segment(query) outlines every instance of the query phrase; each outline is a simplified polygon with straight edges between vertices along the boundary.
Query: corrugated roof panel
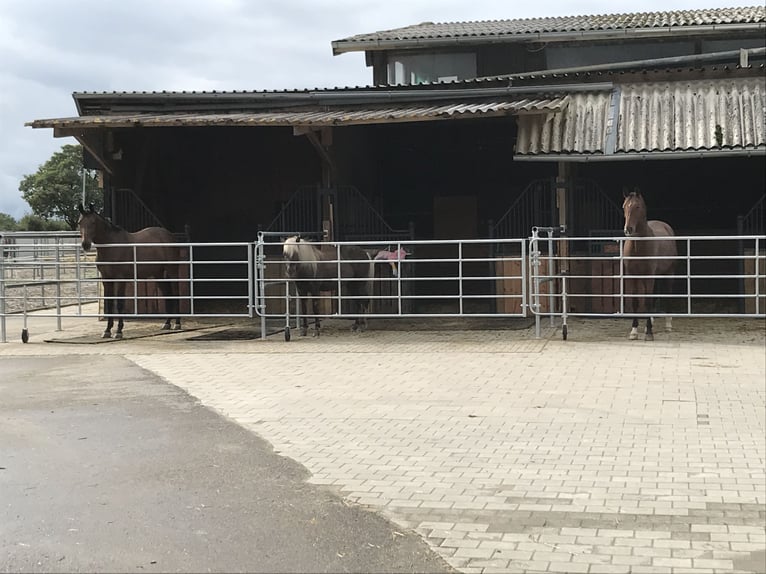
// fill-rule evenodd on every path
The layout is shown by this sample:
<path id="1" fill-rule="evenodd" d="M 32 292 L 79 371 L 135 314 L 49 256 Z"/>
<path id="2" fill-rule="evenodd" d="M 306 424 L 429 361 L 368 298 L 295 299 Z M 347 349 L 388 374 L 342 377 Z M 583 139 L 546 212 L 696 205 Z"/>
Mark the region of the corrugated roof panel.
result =
<path id="1" fill-rule="evenodd" d="M 764 109 L 766 105 L 766 79 L 761 78 L 712 81 L 666 82 L 622 85 L 620 119 L 618 133 L 617 151 L 707 150 L 715 149 L 755 147 L 766 143 L 764 136 Z"/>
<path id="2" fill-rule="evenodd" d="M 698 151 L 720 149 L 751 149 L 766 146 L 766 77 L 676 82 L 661 82 L 621 84 L 617 128 L 616 152 Z M 521 155 L 606 153 L 606 142 L 610 112 L 610 94 L 604 93 L 569 94 L 569 103 L 558 113 L 529 116 L 519 115 L 516 154 Z"/>
<path id="3" fill-rule="evenodd" d="M 475 38 L 476 42 L 487 41 L 501 37 L 511 41 L 515 35 L 522 41 L 526 36 L 583 32 L 649 30 L 704 26 L 738 24 L 758 24 L 766 22 L 766 8 L 762 5 L 743 7 L 595 15 L 579 15 L 575 16 L 440 23 L 427 22 L 400 28 L 356 35 L 331 42 L 335 53 L 359 50 L 370 50 L 392 47 L 398 42 L 406 43 L 419 40 L 432 42 L 442 40 L 446 43 L 454 40 Z"/>
<path id="4" fill-rule="evenodd" d="M 170 126 L 269 125 L 346 125 L 370 123 L 405 122 L 424 121 L 434 119 L 446 119 L 457 116 L 492 116 L 505 115 L 521 111 L 529 113 L 557 110 L 566 105 L 568 96 L 548 99 L 499 100 L 478 102 L 447 102 L 437 105 L 421 105 L 405 104 L 398 106 L 354 108 L 319 106 L 315 109 L 296 111 L 257 111 L 224 113 L 216 112 L 172 113 L 143 113 L 88 115 L 80 117 L 36 120 L 27 124 L 35 128 L 120 127 L 145 126 L 149 127 Z"/>
<path id="5" fill-rule="evenodd" d="M 563 153 L 595 153 L 603 150 L 606 132 L 610 102 L 610 93 L 574 93 L 567 96 L 567 105 L 563 107 L 561 112 L 553 112 L 544 114 L 520 115 L 518 119 L 519 128 L 516 149 L 516 154 Z"/>

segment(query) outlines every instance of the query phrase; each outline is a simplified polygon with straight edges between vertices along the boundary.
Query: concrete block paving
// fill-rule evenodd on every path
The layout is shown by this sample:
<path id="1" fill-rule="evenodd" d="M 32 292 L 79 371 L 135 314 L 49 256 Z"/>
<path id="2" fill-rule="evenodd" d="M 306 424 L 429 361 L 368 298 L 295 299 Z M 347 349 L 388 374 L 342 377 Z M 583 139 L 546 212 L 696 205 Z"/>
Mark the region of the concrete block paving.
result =
<path id="1" fill-rule="evenodd" d="M 654 343 L 597 337 L 598 322 L 571 321 L 569 341 L 550 331 L 539 341 L 528 331 L 370 333 L 301 339 L 192 344 L 180 335 L 90 347 L 59 345 L 0 348 L 0 353 L 120 353 L 269 441 L 276 451 L 303 464 L 312 474 L 311 481 L 331 488 L 349 500 L 381 513 L 403 528 L 414 529 L 449 563 L 462 572 L 705 573 L 766 572 L 766 357 L 763 334 L 749 327 L 745 344 L 720 334 L 711 341 L 659 335 Z"/>

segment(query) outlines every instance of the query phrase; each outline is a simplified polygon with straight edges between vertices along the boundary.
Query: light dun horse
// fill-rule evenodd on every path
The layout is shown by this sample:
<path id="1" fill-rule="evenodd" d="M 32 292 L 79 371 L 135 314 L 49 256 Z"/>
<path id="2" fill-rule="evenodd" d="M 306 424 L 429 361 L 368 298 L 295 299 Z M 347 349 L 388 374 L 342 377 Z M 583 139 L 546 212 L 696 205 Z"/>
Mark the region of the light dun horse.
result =
<path id="1" fill-rule="evenodd" d="M 78 223 L 83 249 L 88 252 L 95 243 L 97 247 L 96 262 L 104 288 L 104 309 L 108 322 L 102 338 L 111 338 L 115 312 L 119 316 L 117 328 L 114 338 L 119 339 L 123 336 L 125 288 L 128 281 L 154 279 L 165 302 L 165 307 L 171 317 L 175 315 L 175 329 L 180 330 L 178 290 L 179 248 L 174 246 L 148 245 L 134 248 L 132 244 L 145 244 L 175 243 L 175 239 L 169 231 L 160 227 L 149 227 L 133 233 L 128 232 L 96 213 L 91 203 L 88 212 L 79 204 L 80 217 Z M 171 329 L 171 319 L 168 317 L 162 329 Z M 99 244 L 126 244 L 100 248 Z"/>
<path id="2" fill-rule="evenodd" d="M 658 276 L 674 274 L 677 252 L 676 241 L 672 238 L 676 235 L 670 225 L 662 221 L 654 220 L 647 221 L 647 207 L 640 191 L 626 192 L 624 194 L 623 210 L 625 219 L 624 233 L 627 237 L 639 239 L 625 241 L 623 249 L 623 261 L 626 278 L 627 311 L 647 316 L 645 340 L 654 340 L 651 314 L 656 304 L 653 297 L 656 284 L 665 288 L 657 291 L 670 292 L 668 285 L 672 283 L 672 278 L 662 279 Z M 638 338 L 638 317 L 634 317 L 629 339 L 633 340 Z M 666 330 L 670 331 L 672 327 L 672 317 L 666 317 Z M 651 309 L 647 309 L 647 300 L 652 302 Z M 669 238 L 640 240 L 640 238 Z"/>
<path id="3" fill-rule="evenodd" d="M 315 317 L 314 326 L 314 336 L 320 336 L 319 306 L 319 296 L 322 291 L 338 292 L 339 286 L 338 273 L 340 269 L 340 282 L 341 298 L 348 296 L 356 314 L 368 313 L 374 274 L 374 262 L 366 251 L 356 246 L 341 245 L 339 249 L 328 245 L 319 247 L 295 235 L 286 239 L 283 245 L 283 255 L 286 262 L 286 273 L 288 278 L 294 281 L 299 300 L 299 311 L 301 315 L 301 335 L 306 336 L 308 328 L 307 314 L 308 308 L 307 298 L 312 301 L 312 313 Z M 356 317 L 351 330 L 362 330 L 368 325 L 365 317 Z"/>

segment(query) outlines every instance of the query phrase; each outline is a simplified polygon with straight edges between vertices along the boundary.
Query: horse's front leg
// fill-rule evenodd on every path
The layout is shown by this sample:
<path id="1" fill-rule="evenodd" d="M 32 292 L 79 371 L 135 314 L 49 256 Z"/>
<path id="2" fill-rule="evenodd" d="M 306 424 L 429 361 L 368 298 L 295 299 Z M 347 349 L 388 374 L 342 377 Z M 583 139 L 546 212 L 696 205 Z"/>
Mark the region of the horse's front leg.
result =
<path id="1" fill-rule="evenodd" d="M 643 282 L 644 288 L 643 298 L 641 299 L 644 308 L 642 312 L 647 313 L 645 339 L 647 341 L 654 341 L 653 328 L 653 319 L 651 315 L 655 310 L 655 301 L 653 296 L 654 286 L 654 279 L 648 279 Z"/>
<path id="2" fill-rule="evenodd" d="M 119 282 L 115 285 L 116 297 L 117 297 L 115 301 L 117 313 L 118 314 L 117 329 L 114 336 L 115 339 L 123 339 L 123 333 L 124 321 L 123 317 L 125 306 L 125 283 Z"/>
<path id="3" fill-rule="evenodd" d="M 638 294 L 637 284 L 638 280 L 634 279 L 628 279 L 625 284 L 627 299 L 627 309 L 629 313 L 636 313 L 638 306 L 637 296 Z M 632 320 L 632 324 L 630 332 L 628 336 L 628 340 L 637 340 L 639 323 L 638 317 L 634 317 Z"/>
<path id="4" fill-rule="evenodd" d="M 110 281 L 103 281 L 104 297 L 104 312 L 107 322 L 106 327 L 102 335 L 102 338 L 112 338 L 112 333 L 111 331 L 114 323 L 115 303 L 113 298 L 114 294 L 114 284 Z"/>

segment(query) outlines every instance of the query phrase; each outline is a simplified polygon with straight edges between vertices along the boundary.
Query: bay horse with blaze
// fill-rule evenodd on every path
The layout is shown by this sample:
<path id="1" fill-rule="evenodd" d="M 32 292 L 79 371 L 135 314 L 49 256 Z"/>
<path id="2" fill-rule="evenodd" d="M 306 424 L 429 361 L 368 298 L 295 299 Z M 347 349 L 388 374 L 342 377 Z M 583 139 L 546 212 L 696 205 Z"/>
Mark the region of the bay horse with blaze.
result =
<path id="1" fill-rule="evenodd" d="M 660 292 L 667 293 L 671 292 L 672 277 L 662 279 L 663 275 L 673 275 L 676 262 L 677 249 L 674 231 L 667 222 L 656 220 L 647 220 L 647 207 L 641 192 L 637 190 L 630 192 L 624 191 L 624 235 L 632 239 L 625 240 L 623 247 L 623 261 L 628 312 L 647 316 L 645 340 L 650 341 L 654 339 L 651 313 L 656 306 L 654 295 L 656 285 Z M 629 339 L 634 340 L 638 338 L 639 317 L 634 317 Z M 666 320 L 666 331 L 672 331 L 672 318 L 668 316 Z M 651 301 L 651 309 L 648 309 L 647 301 Z"/>
<path id="2" fill-rule="evenodd" d="M 180 248 L 168 244 L 177 242 L 171 232 L 161 227 L 148 227 L 132 233 L 121 228 L 94 211 L 92 203 L 87 212 L 80 203 L 78 226 L 83 250 L 88 252 L 95 243 L 97 248 L 96 263 L 104 287 L 104 313 L 107 318 L 107 325 L 102 337 L 111 339 L 115 313 L 119 317 L 114 339 L 121 339 L 123 334 L 126 283 L 139 280 L 154 280 L 165 302 L 165 307 L 170 316 L 175 318 L 175 330 L 182 329 L 179 314 L 178 286 L 180 257 Z M 171 318 L 167 318 L 162 328 L 171 330 Z"/>

